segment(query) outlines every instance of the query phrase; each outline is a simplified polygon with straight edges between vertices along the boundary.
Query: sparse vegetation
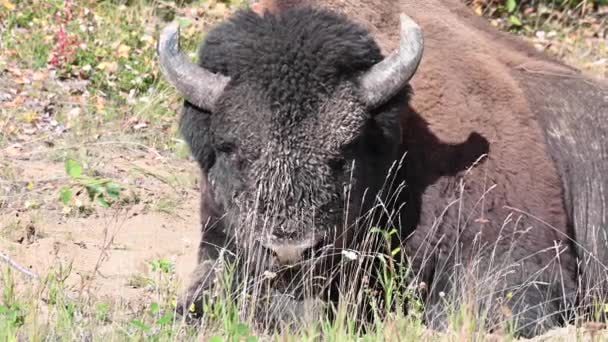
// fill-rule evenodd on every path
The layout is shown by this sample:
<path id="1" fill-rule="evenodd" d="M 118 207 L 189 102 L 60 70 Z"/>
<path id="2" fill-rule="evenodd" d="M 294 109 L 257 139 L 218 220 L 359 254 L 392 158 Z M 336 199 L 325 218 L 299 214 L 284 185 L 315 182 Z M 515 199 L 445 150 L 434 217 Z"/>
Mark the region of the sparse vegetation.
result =
<path id="1" fill-rule="evenodd" d="M 34 340 L 96 340 L 170 341 L 179 340 L 238 341 L 278 340 L 282 341 L 351 340 L 479 340 L 493 338 L 481 332 L 485 323 L 478 313 L 465 306 L 453 307 L 447 332 L 437 333 L 422 325 L 422 304 L 416 292 L 426 285 L 413 282 L 400 250 L 387 245 L 385 253 L 376 256 L 381 264 L 378 275 L 385 292 L 376 304 L 376 319 L 361 332 L 352 318 L 352 307 L 335 307 L 337 320 L 312 322 L 302 329 L 274 332 L 261 330 L 251 321 L 251 302 L 232 289 L 233 268 L 226 264 L 213 295 L 204 308 L 207 318 L 201 329 L 189 326 L 175 315 L 176 296 L 192 267 L 186 266 L 195 258 L 198 241 L 198 172 L 177 132 L 178 95 L 160 76 L 154 49 L 159 27 L 166 21 L 176 19 L 182 23 L 182 49 L 194 56 L 195 47 L 210 24 L 222 18 L 246 1 L 194 0 L 187 1 L 123 0 L 0 0 L 0 211 L 0 251 L 39 276 L 35 279 L 0 263 L 0 341 Z M 510 1 L 473 0 L 470 6 L 501 28 L 529 37 L 534 43 L 594 75 L 607 76 L 607 1 Z M 395 231 L 380 228 L 371 231 L 387 241 Z M 513 334 L 506 319 L 501 339 L 511 339 Z M 397 290 L 397 283 L 412 282 L 406 291 Z M 407 315 L 391 307 L 408 306 Z M 598 339 L 602 329 L 591 329 Z M 587 330 L 575 332 L 580 339 Z"/>
<path id="2" fill-rule="evenodd" d="M 111 180 L 97 177 L 87 177 L 82 175 L 82 166 L 78 161 L 68 158 L 65 162 L 66 172 L 70 177 L 72 182 L 70 185 L 62 186 L 59 190 L 59 197 L 65 206 L 70 205 L 73 200 L 73 193 L 78 194 L 84 190 L 87 194 L 90 200 L 98 202 L 102 207 L 107 208 L 120 198 L 121 186 Z"/>
<path id="3" fill-rule="evenodd" d="M 608 1 L 604 0 L 466 0 L 477 14 L 487 17 L 493 26 L 518 34 L 532 43 L 538 50 L 546 52 L 580 69 L 589 75 L 601 78 L 608 78 L 608 42 Z"/>

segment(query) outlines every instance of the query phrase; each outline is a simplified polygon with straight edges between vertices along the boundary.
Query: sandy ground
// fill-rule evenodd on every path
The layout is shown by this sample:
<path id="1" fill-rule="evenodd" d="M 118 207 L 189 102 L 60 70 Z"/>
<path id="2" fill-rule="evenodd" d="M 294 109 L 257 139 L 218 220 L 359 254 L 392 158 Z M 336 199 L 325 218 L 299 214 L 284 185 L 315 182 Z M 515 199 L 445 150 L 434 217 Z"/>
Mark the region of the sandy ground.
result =
<path id="1" fill-rule="evenodd" d="M 146 153 L 125 158 L 126 151 L 115 155 L 107 155 L 113 162 L 104 164 L 104 174 L 115 174 L 142 197 L 137 203 L 107 209 L 97 206 L 91 214 L 66 213 L 63 205 L 56 199 L 57 189 L 66 182 L 62 163 L 40 160 L 8 160 L 13 170 L 23 180 L 34 184 L 35 194 L 30 193 L 10 204 L 0 212 L 0 224 L 2 234 L 0 238 L 0 250 L 11 257 L 14 261 L 40 275 L 46 275 L 52 267 L 72 265 L 72 270 L 66 282 L 75 293 L 83 291 L 96 297 L 116 297 L 128 305 L 145 300 L 148 294 L 145 286 L 139 287 L 133 281 L 138 277 L 150 275 L 150 263 L 161 258 L 168 260 L 175 266 L 175 273 L 178 280 L 185 280 L 194 266 L 197 245 L 200 238 L 198 220 L 198 195 L 194 184 L 188 189 L 177 189 L 159 180 L 162 175 L 171 175 L 164 163 Z M 172 161 L 182 163 L 181 171 L 174 171 L 179 176 L 195 180 L 197 172 L 193 164 L 185 161 Z M 176 203 L 170 208 L 162 211 L 155 209 L 158 198 L 168 198 Z M 149 173 L 143 176 L 131 175 L 125 171 L 132 165 Z M 34 201 L 38 202 L 36 209 L 24 209 Z M 12 184 L 22 184 L 20 180 L 14 180 Z M 86 204 L 87 199 L 83 197 L 82 202 Z"/>
<path id="2" fill-rule="evenodd" d="M 0 107 L 6 115 L 0 115 L 0 239 L 0 251 L 24 267 L 42 276 L 46 275 L 52 267 L 73 266 L 66 281 L 71 291 L 101 297 L 113 297 L 127 304 L 142 302 L 150 294 L 145 286 L 138 286 L 134 280 L 151 275 L 150 262 L 163 258 L 174 264 L 176 280 L 186 280 L 194 265 L 200 233 L 198 209 L 198 170 L 194 162 L 186 158 L 177 158 L 174 153 L 160 151 L 143 143 L 142 135 L 155 136 L 162 132 L 134 132 L 131 126 L 138 123 L 119 123 L 107 127 L 94 121 L 95 113 L 85 113 L 85 102 L 92 101 L 81 91 L 82 85 L 63 82 L 48 75 L 41 77 L 28 70 L 16 70 L 11 65 L 0 71 Z M 90 201 L 84 191 L 76 197 L 78 189 L 66 174 L 64 161 L 69 155 L 83 163 L 83 174 L 110 179 L 123 187 L 120 197 L 121 203 L 106 209 Z M 59 188 L 71 185 L 75 196 L 67 207 L 59 199 Z M 78 119 L 92 126 L 85 129 L 71 128 Z M 36 113 L 33 120 L 23 120 L 26 113 Z"/>

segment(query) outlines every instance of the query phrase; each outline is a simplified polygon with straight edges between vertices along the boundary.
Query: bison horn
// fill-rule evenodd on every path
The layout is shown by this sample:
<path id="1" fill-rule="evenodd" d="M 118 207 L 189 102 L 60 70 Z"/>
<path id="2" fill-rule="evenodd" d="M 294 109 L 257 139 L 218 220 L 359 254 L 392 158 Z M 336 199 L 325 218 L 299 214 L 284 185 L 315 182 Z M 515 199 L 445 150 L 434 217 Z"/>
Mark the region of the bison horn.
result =
<path id="1" fill-rule="evenodd" d="M 416 71 L 420 62 L 423 51 L 423 36 L 420 28 L 411 18 L 404 14 L 400 15 L 400 44 L 398 49 L 394 51 L 382 61 L 373 66 L 364 74 L 360 77 L 360 89 L 362 98 L 369 108 L 373 109 L 383 104 L 396 94 L 412 78 Z"/>
<path id="2" fill-rule="evenodd" d="M 163 74 L 166 78 L 184 97 L 187 101 L 200 108 L 208 111 L 213 112 L 217 101 L 222 94 L 230 78 L 219 74 L 215 74 L 190 62 L 179 50 L 179 26 L 177 22 L 173 22 L 163 29 L 160 35 L 157 48 L 160 62 L 160 67 Z"/>

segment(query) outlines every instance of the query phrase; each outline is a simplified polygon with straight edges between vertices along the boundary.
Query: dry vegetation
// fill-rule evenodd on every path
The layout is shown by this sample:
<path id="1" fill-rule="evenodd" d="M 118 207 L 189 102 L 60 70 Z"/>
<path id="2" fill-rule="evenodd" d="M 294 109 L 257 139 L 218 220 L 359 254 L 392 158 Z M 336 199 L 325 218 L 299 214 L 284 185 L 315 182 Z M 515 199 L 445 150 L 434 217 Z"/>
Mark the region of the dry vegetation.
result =
<path id="1" fill-rule="evenodd" d="M 521 36 L 535 46 L 538 50 L 546 52 L 581 70 L 588 75 L 600 78 L 608 78 L 608 1 L 604 0 L 466 0 L 475 12 L 488 18 L 493 26 L 509 31 Z"/>
<path id="2" fill-rule="evenodd" d="M 347 308 L 340 308 L 337 322 L 317 322 L 296 333 L 271 333 L 257 330 L 251 322 L 246 298 L 239 298 L 222 286 L 231 275 L 229 266 L 220 279 L 215 298 L 206 309 L 209 319 L 200 331 L 184 325 L 174 314 L 175 298 L 194 266 L 198 241 L 198 171 L 177 131 L 178 95 L 160 76 L 153 46 L 160 27 L 168 20 L 177 19 L 182 23 L 183 50 L 192 52 L 210 24 L 221 19 L 244 1 L 66 0 L 0 0 L 0 262 L 0 340 L 243 340 L 315 340 L 321 335 L 330 340 L 352 340 L 358 333 Z M 608 77 L 606 8 L 601 6 L 591 9 L 578 4 L 572 9 L 562 8 L 546 11 L 537 6 L 520 4 L 513 10 L 507 2 L 473 1 L 470 6 L 500 27 L 530 39 L 534 44 L 597 77 Z M 450 328 L 442 334 L 425 329 L 420 320 L 420 305 L 410 293 L 394 293 L 394 298 L 406 299 L 414 305 L 409 316 L 391 312 L 365 333 L 364 340 L 498 340 L 511 339 L 508 329 L 500 335 L 483 335 L 479 313 L 456 307 L 450 315 Z M 601 325 L 559 329 L 546 336 L 554 338 L 602 338 Z M 399 279 L 400 274 L 391 266 L 385 280 L 388 287 Z"/>

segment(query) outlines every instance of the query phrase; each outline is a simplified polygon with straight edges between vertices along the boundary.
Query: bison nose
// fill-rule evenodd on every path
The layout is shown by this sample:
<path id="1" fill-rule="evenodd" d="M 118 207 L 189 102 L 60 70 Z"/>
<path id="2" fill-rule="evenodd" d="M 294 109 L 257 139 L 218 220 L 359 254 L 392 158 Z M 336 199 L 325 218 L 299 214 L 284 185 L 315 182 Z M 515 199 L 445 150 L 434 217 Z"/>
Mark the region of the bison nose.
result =
<path id="1" fill-rule="evenodd" d="M 285 240 L 271 239 L 262 243 L 263 246 L 273 252 L 278 260 L 282 264 L 293 264 L 302 260 L 305 251 L 315 247 L 321 240 L 320 238 L 309 238 L 311 239 L 299 240 Z"/>

